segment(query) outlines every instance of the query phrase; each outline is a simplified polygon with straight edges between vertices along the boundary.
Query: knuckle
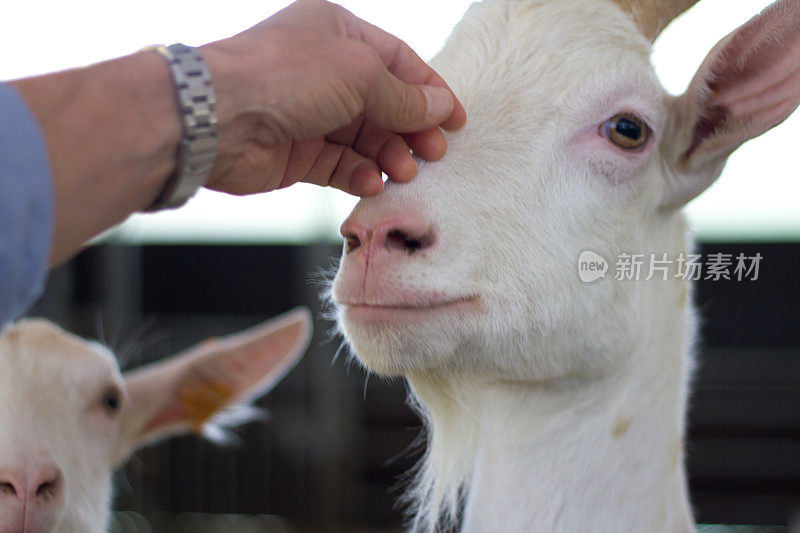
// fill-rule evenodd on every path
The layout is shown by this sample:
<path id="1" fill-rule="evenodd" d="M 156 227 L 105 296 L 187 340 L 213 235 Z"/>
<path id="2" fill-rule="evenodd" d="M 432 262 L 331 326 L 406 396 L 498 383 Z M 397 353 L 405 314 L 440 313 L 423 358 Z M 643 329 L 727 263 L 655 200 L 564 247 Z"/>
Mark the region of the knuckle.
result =
<path id="1" fill-rule="evenodd" d="M 345 82 L 359 89 L 358 93 L 365 97 L 371 88 L 379 87 L 384 83 L 385 69 L 377 54 L 366 45 L 352 41 L 344 41 L 343 46 L 335 56 L 336 70 Z"/>
<path id="2" fill-rule="evenodd" d="M 409 45 L 403 41 L 398 41 L 393 54 L 389 68 L 390 71 L 394 72 L 398 69 L 400 64 L 405 58 L 411 57 L 416 54 Z"/>
<path id="3" fill-rule="evenodd" d="M 416 93 L 412 90 L 406 90 L 402 91 L 402 96 L 398 103 L 398 114 L 402 121 L 408 123 L 416 121 L 419 117 L 420 112 L 418 99 Z"/>
<path id="4" fill-rule="evenodd" d="M 376 53 L 372 48 L 362 42 L 347 40 L 345 46 L 345 58 L 355 73 L 374 79 L 382 74 L 383 65 Z"/>
<path id="5" fill-rule="evenodd" d="M 329 37 L 315 28 L 304 28 L 297 30 L 293 30 L 295 40 L 306 50 L 312 53 L 312 55 L 317 55 L 319 50 L 324 50 L 324 47 L 328 45 Z"/>

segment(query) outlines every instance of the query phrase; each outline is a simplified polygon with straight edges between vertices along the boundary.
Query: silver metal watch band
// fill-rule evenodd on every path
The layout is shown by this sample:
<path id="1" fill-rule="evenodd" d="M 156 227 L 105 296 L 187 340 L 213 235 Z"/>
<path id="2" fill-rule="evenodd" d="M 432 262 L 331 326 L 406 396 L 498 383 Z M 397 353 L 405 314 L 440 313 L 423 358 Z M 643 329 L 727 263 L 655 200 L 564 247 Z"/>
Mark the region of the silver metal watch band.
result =
<path id="1" fill-rule="evenodd" d="M 156 200 L 146 211 L 150 212 L 183 206 L 206 182 L 217 154 L 217 118 L 215 113 L 216 99 L 212 85 L 210 72 L 199 51 L 195 48 L 178 43 L 167 47 L 163 45 L 149 48 L 158 52 L 167 59 L 175 85 L 178 106 L 182 121 L 183 137 L 177 152 L 177 167 Z"/>

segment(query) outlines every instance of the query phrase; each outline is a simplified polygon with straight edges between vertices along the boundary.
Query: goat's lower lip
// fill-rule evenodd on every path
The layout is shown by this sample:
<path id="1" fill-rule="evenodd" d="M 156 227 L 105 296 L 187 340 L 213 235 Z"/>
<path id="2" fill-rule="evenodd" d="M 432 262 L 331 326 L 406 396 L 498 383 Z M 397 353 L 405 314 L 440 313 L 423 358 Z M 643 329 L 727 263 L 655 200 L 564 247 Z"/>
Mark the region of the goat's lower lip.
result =
<path id="1" fill-rule="evenodd" d="M 356 318 L 378 320 L 388 320 L 424 318 L 433 313 L 442 312 L 473 312 L 482 310 L 479 297 L 474 296 L 438 302 L 415 304 L 387 304 L 377 305 L 362 303 L 342 304 L 350 318 Z"/>

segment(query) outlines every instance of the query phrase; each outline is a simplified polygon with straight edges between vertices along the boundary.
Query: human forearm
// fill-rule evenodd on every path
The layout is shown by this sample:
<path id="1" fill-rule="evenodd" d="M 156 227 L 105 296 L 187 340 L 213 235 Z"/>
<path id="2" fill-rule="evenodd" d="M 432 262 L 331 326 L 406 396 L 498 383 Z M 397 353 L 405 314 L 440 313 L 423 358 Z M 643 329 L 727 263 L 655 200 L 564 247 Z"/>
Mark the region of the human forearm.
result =
<path id="1" fill-rule="evenodd" d="M 376 195 L 383 187 L 381 172 L 398 181 L 410 181 L 417 168 L 409 150 L 425 160 L 442 158 L 447 145 L 440 128 L 459 129 L 467 118 L 463 108 L 442 79 L 400 40 L 357 18 L 339 6 L 319 0 L 302 0 L 241 34 L 201 47 L 217 97 L 218 151 L 206 187 L 233 194 L 254 194 L 292 185 L 299 181 L 335 187 L 356 195 Z M 176 150 L 183 133 L 168 63 L 155 52 L 144 52 L 89 67 L 12 82 L 28 103 L 42 130 L 52 170 L 55 218 L 50 264 L 57 265 L 77 251 L 84 242 L 153 202 L 176 167 Z"/>
<path id="2" fill-rule="evenodd" d="M 141 53 L 83 68 L 11 82 L 29 105 L 41 128 L 50 160 L 55 200 L 54 235 L 50 263 L 56 265 L 68 258 L 87 240 L 124 219 L 132 212 L 145 207 L 156 197 L 175 164 L 175 152 L 181 133 L 170 74 L 165 61 L 155 53 Z"/>

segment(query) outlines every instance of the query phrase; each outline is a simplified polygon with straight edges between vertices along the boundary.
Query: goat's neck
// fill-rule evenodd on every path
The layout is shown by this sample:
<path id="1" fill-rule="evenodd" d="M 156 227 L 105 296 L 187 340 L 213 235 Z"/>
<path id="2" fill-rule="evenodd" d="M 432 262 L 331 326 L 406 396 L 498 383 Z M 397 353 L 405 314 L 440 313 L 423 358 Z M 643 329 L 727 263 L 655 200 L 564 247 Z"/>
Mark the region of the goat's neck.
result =
<path id="1" fill-rule="evenodd" d="M 461 471 L 467 491 L 463 532 L 506 531 L 588 532 L 625 531 L 634 523 L 639 531 L 676 533 L 694 530 L 688 502 L 683 457 L 684 414 L 690 359 L 691 328 L 688 308 L 685 317 L 666 329 L 663 323 L 634 349 L 623 368 L 603 378 L 580 380 L 564 379 L 538 383 L 471 380 L 447 387 L 459 397 L 443 410 L 441 400 L 425 393 L 439 394 L 424 386 L 414 387 L 427 412 L 433 435 L 429 461 L 441 472 Z"/>
<path id="2" fill-rule="evenodd" d="M 690 522 L 682 461 L 682 433 L 677 389 L 648 400 L 651 385 L 645 379 L 635 383 L 617 383 L 612 380 L 601 386 L 592 384 L 580 400 L 563 398 L 563 394 L 514 391 L 515 385 L 500 386 L 492 394 L 493 413 L 484 415 L 483 439 L 476 451 L 476 459 L 470 482 L 464 526 L 464 532 L 497 531 L 623 531 L 633 523 L 640 525 L 641 531 L 658 532 L 688 531 Z"/>

